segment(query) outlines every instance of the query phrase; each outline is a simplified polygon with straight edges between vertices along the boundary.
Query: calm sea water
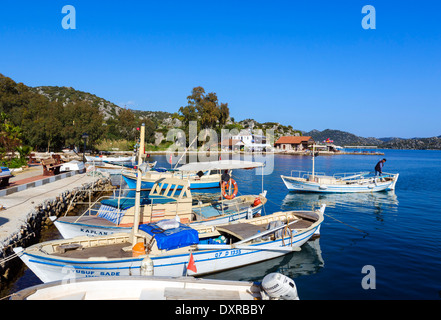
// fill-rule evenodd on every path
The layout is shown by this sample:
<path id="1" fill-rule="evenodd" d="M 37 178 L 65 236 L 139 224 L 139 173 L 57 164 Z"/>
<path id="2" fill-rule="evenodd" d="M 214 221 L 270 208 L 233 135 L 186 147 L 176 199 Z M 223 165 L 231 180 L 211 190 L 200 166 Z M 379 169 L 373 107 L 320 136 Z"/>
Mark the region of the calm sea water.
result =
<path id="1" fill-rule="evenodd" d="M 269 201 L 265 207 L 265 214 L 283 210 L 294 210 L 318 208 L 321 203 L 326 203 L 325 220 L 321 228 L 321 238 L 306 244 L 301 251 L 269 261 L 211 275 L 205 278 L 260 281 L 269 272 L 281 272 L 295 280 L 300 298 L 304 300 L 335 299 L 440 299 L 441 285 L 441 248 L 439 238 L 441 230 L 441 151 L 383 150 L 387 159 L 384 171 L 400 174 L 395 191 L 360 194 L 314 194 L 288 192 L 280 178 L 281 174 L 289 175 L 291 170 L 311 170 L 312 162 L 310 157 L 274 155 L 274 172 L 264 176 L 263 188 L 268 191 L 267 197 Z M 317 156 L 315 163 L 316 170 L 330 174 L 345 172 L 372 171 L 377 161 L 384 156 L 362 155 Z M 238 182 L 240 194 L 256 194 L 262 190 L 262 175 L 256 175 L 256 170 L 234 170 L 233 177 Z M 41 283 L 28 269 L 14 286 L 13 291 L 32 285 Z M 373 277 L 373 273 L 362 273 L 363 266 L 372 266 L 375 271 L 375 282 L 369 281 L 376 289 L 363 289 L 362 282 L 367 275 Z M 152 156 L 153 160 L 158 160 L 158 166 L 169 167 L 164 156 Z M 264 159 L 256 158 L 258 162 Z"/>

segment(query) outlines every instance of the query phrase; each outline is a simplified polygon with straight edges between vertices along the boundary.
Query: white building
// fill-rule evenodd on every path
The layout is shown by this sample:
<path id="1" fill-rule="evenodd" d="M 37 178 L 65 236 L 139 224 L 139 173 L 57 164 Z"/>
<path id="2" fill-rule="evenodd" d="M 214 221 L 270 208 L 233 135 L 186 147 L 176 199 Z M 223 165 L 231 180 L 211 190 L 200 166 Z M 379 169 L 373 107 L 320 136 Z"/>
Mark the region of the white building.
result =
<path id="1" fill-rule="evenodd" d="M 233 135 L 231 138 L 234 140 L 238 140 L 243 142 L 243 150 L 246 151 L 269 151 L 272 147 L 271 145 L 267 143 L 267 141 L 266 136 L 257 134 L 251 133 L 251 130 L 243 130 L 237 135 Z"/>

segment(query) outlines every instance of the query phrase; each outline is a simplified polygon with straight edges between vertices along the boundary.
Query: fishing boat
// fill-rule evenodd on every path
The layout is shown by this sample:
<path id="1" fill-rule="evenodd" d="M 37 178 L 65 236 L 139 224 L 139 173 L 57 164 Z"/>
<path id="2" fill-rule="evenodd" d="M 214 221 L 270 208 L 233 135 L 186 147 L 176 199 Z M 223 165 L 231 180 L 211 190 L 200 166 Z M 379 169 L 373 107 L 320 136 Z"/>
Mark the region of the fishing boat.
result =
<path id="1" fill-rule="evenodd" d="M 135 156 L 120 156 L 116 157 L 104 156 L 85 156 L 87 162 L 102 162 L 106 161 L 115 162 L 132 162 L 136 161 Z"/>
<path id="2" fill-rule="evenodd" d="M 230 200 L 224 199 L 205 202 L 194 200 L 190 189 L 188 181 L 177 179 L 159 179 L 147 195 L 142 195 L 140 209 L 140 223 L 146 223 L 166 219 L 174 219 L 178 217 L 180 222 L 193 225 L 208 225 L 223 224 L 245 218 L 251 218 L 257 214 L 260 214 L 267 201 L 265 191 L 259 195 L 243 195 Z M 79 216 L 70 216 L 66 215 L 58 218 L 54 216 L 50 217 L 63 238 L 70 238 L 85 235 L 89 236 L 108 235 L 119 232 L 130 232 L 133 225 L 135 212 L 135 202 L 134 191 L 130 191 L 125 197 L 101 197 L 93 203 Z"/>
<path id="3" fill-rule="evenodd" d="M 58 281 L 37 285 L 24 289 L 12 294 L 10 300 L 183 300 L 270 300 L 299 300 L 296 286 L 294 281 L 288 277 L 279 273 L 270 273 L 260 282 L 205 279 L 189 277 L 132 276 L 115 278 L 107 277 L 100 277 L 77 279 L 73 281 Z"/>
<path id="4" fill-rule="evenodd" d="M 72 160 L 72 161 L 64 163 L 61 164 L 60 168 L 60 172 L 73 171 L 85 172 L 85 166 L 83 162 L 82 161 Z"/>
<path id="5" fill-rule="evenodd" d="M 296 170 L 292 170 L 290 176 L 281 175 L 281 178 L 289 191 L 315 192 L 326 193 L 343 193 L 366 192 L 374 192 L 390 190 L 394 190 L 399 174 L 397 173 L 384 173 L 380 176 L 376 176 L 372 173 L 368 172 L 348 173 L 338 173 L 331 176 L 319 172 L 315 172 L 315 155 L 314 148 L 313 146 L 312 159 L 313 163 L 312 168 L 312 172 L 308 172 Z"/>
<path id="6" fill-rule="evenodd" d="M 161 168 L 153 168 L 153 170 L 146 172 L 142 175 L 142 180 L 141 189 L 151 189 L 157 180 L 163 178 L 171 178 L 184 180 L 189 181 L 191 189 L 202 189 L 217 188 L 220 186 L 221 174 L 217 172 L 207 171 L 204 172 L 200 171 L 189 172 L 185 172 L 174 170 L 169 171 L 169 170 Z M 136 181 L 137 177 L 136 173 L 128 172 L 123 172 L 122 175 L 124 180 L 128 186 L 128 188 L 134 189 L 136 185 Z"/>
<path id="7" fill-rule="evenodd" d="M 137 165 L 131 162 L 115 162 L 103 161 L 102 163 L 96 164 L 94 165 L 94 169 L 101 172 L 107 172 L 110 174 L 120 174 L 124 172 L 135 172 L 135 166 Z M 145 162 L 140 166 L 144 167 L 141 169 L 144 173 L 145 172 L 150 170 L 156 166 L 157 162 L 156 161 L 151 163 L 149 162 Z"/>
<path id="8" fill-rule="evenodd" d="M 319 210 L 278 212 L 272 214 L 225 225 L 190 227 L 172 219 L 141 225 L 135 223 L 131 233 L 119 233 L 108 236 L 90 237 L 80 237 L 49 241 L 33 245 L 25 249 L 21 247 L 14 248 L 14 251 L 42 282 L 49 282 L 71 278 L 141 275 L 144 268 L 151 268 L 154 276 L 169 276 L 176 277 L 185 275 L 200 276 L 275 258 L 297 250 L 315 234 L 319 234 L 325 208 L 324 204 Z"/>

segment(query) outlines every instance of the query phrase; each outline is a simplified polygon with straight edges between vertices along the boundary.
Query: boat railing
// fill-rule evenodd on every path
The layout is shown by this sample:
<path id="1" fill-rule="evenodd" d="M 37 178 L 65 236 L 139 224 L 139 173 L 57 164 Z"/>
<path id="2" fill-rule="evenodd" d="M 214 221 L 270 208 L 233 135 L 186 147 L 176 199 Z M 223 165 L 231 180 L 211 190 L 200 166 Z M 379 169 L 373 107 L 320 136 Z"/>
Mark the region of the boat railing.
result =
<path id="1" fill-rule="evenodd" d="M 295 178 L 299 178 L 308 179 L 310 175 L 311 177 L 313 172 L 309 171 L 295 170 L 291 170 L 291 177 Z M 325 173 L 323 172 L 314 172 L 314 176 L 325 176 Z"/>
<path id="2" fill-rule="evenodd" d="M 337 173 L 333 175 L 334 178 L 338 180 L 343 180 L 347 181 L 363 179 L 364 178 L 371 173 L 369 172 L 353 172 L 349 173 Z"/>

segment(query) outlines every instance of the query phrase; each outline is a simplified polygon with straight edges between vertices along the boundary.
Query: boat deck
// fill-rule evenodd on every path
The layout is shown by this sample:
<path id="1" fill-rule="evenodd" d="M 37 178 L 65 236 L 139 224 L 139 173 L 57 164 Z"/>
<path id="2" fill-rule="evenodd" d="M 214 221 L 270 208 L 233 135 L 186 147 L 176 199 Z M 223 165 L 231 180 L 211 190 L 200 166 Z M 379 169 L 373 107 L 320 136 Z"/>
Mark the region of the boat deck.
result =
<path id="1" fill-rule="evenodd" d="M 91 216 L 85 215 L 80 217 L 76 216 L 66 216 L 58 218 L 59 221 L 62 222 L 75 223 L 92 225 L 101 226 L 117 226 L 114 223 L 104 218 L 97 216 Z"/>
<path id="2" fill-rule="evenodd" d="M 126 242 L 124 243 L 114 244 L 102 246 L 82 248 L 81 247 L 76 249 L 71 250 L 67 250 L 63 253 L 59 252 L 54 253 L 51 255 L 67 258 L 81 259 L 85 259 L 93 257 L 95 258 L 99 257 L 114 258 L 125 258 L 132 257 L 132 250 L 127 251 L 123 250 L 123 248 L 131 246 L 132 243 Z"/>
<path id="3" fill-rule="evenodd" d="M 216 230 L 220 232 L 224 232 L 232 235 L 241 240 L 251 237 L 259 232 L 263 232 L 268 230 L 267 228 L 267 224 L 258 225 L 247 223 L 238 223 L 234 224 L 226 225 L 216 227 Z M 308 216 L 309 219 L 304 219 L 300 217 L 299 221 L 288 227 L 292 230 L 306 229 L 312 225 L 315 222 Z"/>

